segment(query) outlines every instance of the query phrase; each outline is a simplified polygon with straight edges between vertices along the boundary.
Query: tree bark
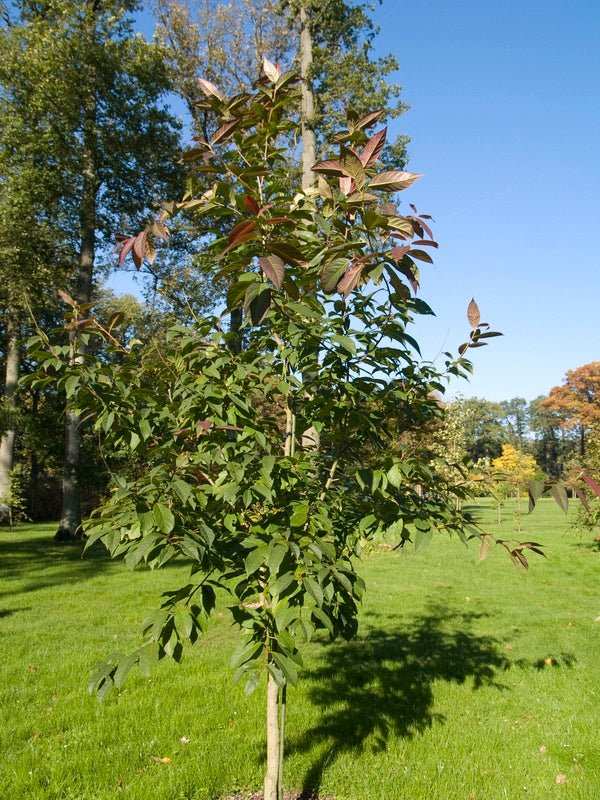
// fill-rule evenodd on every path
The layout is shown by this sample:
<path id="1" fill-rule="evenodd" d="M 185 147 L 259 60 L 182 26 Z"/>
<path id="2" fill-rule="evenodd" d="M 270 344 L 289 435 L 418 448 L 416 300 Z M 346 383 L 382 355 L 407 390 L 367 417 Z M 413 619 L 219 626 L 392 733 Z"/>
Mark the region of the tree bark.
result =
<path id="1" fill-rule="evenodd" d="M 77 298 L 78 303 L 83 304 L 91 302 L 95 253 L 97 178 L 97 141 L 96 136 L 97 114 L 97 78 L 94 60 L 97 2 L 88 2 L 84 36 L 85 51 L 89 60 L 83 70 L 82 79 L 84 86 L 82 106 L 83 119 L 82 170 L 82 191 L 80 207 L 80 244 Z M 81 443 L 81 421 L 75 412 L 67 410 L 66 417 L 62 512 L 56 539 L 70 539 L 80 537 L 81 517 L 80 487 L 78 479 Z M 85 353 L 85 346 L 76 330 L 71 330 L 70 335 L 71 350 L 73 363 L 82 363 Z"/>
<path id="2" fill-rule="evenodd" d="M 264 800 L 279 800 L 281 787 L 280 782 L 280 764 L 282 745 L 280 737 L 279 714 L 279 688 L 273 677 L 269 671 L 267 682 L 267 704 L 266 708 L 267 718 L 267 750 L 266 769 L 264 785 Z"/>
<path id="3" fill-rule="evenodd" d="M 316 139 L 314 130 L 315 104 L 310 72 L 313 60 L 313 47 L 308 14 L 305 4 L 302 2 L 300 9 L 300 65 L 301 87 L 301 106 L 302 124 L 301 131 L 302 153 L 302 187 L 304 191 L 314 185 L 316 174 L 311 171 L 316 159 Z"/>
<path id="4" fill-rule="evenodd" d="M 11 478 L 14 461 L 14 447 L 16 435 L 16 431 L 14 419 L 15 401 L 14 397 L 17 386 L 19 374 L 19 350 L 18 341 L 19 327 L 17 314 L 9 312 L 7 316 L 7 326 L 5 372 L 5 408 L 9 418 L 9 426 L 0 439 L 0 522 L 6 517 L 10 521 L 10 510 Z"/>

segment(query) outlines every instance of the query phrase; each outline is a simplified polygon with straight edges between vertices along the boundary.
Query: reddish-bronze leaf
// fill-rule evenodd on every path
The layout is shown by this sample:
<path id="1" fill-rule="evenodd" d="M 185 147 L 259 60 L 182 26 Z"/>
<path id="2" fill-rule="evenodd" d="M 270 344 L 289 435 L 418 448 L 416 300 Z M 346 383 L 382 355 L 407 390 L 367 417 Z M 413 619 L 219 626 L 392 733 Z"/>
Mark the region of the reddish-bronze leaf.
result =
<path id="1" fill-rule="evenodd" d="M 284 263 L 280 257 L 276 255 L 267 255 L 259 258 L 259 266 L 270 281 L 275 285 L 277 289 L 281 289 L 285 276 L 285 270 Z"/>
<path id="2" fill-rule="evenodd" d="M 235 130 L 241 123 L 241 118 L 231 120 L 224 123 L 217 129 L 211 138 L 211 144 L 214 145 L 229 139 Z"/>
<path id="3" fill-rule="evenodd" d="M 119 264 L 122 264 L 129 253 L 132 249 L 136 240 L 136 237 L 118 237 L 120 241 L 118 246 L 119 248 L 119 253 L 118 260 Z"/>
<path id="4" fill-rule="evenodd" d="M 366 144 L 360 156 L 361 163 L 365 167 L 369 166 L 378 159 L 385 145 L 387 133 L 387 128 L 384 129 L 373 135 Z"/>
<path id="5" fill-rule="evenodd" d="M 258 215 L 261 209 L 257 201 L 253 197 L 246 195 L 243 199 L 243 203 L 247 210 L 254 214 L 255 216 Z"/>
<path id="6" fill-rule="evenodd" d="M 325 160 L 315 164 L 311 167 L 312 171 L 319 174 L 330 175 L 336 177 L 344 177 L 346 174 L 339 160 Z"/>
<path id="7" fill-rule="evenodd" d="M 468 321 L 472 328 L 477 328 L 481 319 L 480 314 L 479 308 L 476 302 L 473 297 L 468 306 L 467 315 Z"/>
<path id="8" fill-rule="evenodd" d="M 386 113 L 384 109 L 382 109 L 375 111 L 371 112 L 364 116 L 354 123 L 352 127 L 356 130 L 363 130 L 369 127 L 379 120 L 384 117 Z"/>
<path id="9" fill-rule="evenodd" d="M 347 198 L 348 204 L 362 204 L 366 202 L 374 202 L 378 199 L 376 195 L 368 192 L 352 192 Z M 340 179 L 340 184 L 343 179 Z"/>
<path id="10" fill-rule="evenodd" d="M 353 193 L 356 189 L 355 183 L 352 178 L 348 177 L 343 177 L 339 179 L 339 183 L 340 191 L 347 197 Z"/>
<path id="11" fill-rule="evenodd" d="M 587 475 L 582 475 L 582 479 L 588 487 L 595 495 L 600 497 L 600 487 L 592 478 Z"/>
<path id="12" fill-rule="evenodd" d="M 349 269 L 338 283 L 337 288 L 340 293 L 346 299 L 352 290 L 355 288 L 359 281 L 364 265 L 365 264 L 359 263 Z"/>
<path id="13" fill-rule="evenodd" d="M 145 231 L 143 231 L 135 237 L 132 252 L 132 257 L 137 270 L 141 268 L 146 251 L 147 243 L 147 236 Z"/>
<path id="14" fill-rule="evenodd" d="M 581 502 L 587 513 L 589 513 L 591 509 L 584 491 L 579 487 L 574 487 L 574 491 Z"/>
<path id="15" fill-rule="evenodd" d="M 244 219 L 236 224 L 232 229 L 228 235 L 228 240 L 231 245 L 238 237 L 254 230 L 258 223 L 252 219 Z"/>
<path id="16" fill-rule="evenodd" d="M 412 289 L 416 293 L 419 287 L 419 277 L 417 268 L 408 255 L 405 255 L 398 264 L 398 270 L 408 279 Z M 402 247 L 397 249 L 403 249 Z"/>
<path id="17" fill-rule="evenodd" d="M 57 289 L 57 293 L 64 303 L 74 308 L 77 306 L 76 301 L 65 291 L 61 289 Z"/>
<path id="18" fill-rule="evenodd" d="M 393 259 L 398 262 L 410 251 L 410 246 L 406 245 L 407 246 L 402 246 L 396 247 L 391 250 L 390 254 Z"/>
<path id="19" fill-rule="evenodd" d="M 211 82 L 205 79 L 200 78 L 198 81 L 203 92 L 207 97 L 214 96 L 220 100 L 224 100 L 223 96 L 216 86 Z"/>
<path id="20" fill-rule="evenodd" d="M 369 188 L 377 188 L 389 191 L 401 191 L 411 185 L 423 175 L 396 170 L 384 171 L 375 176 L 369 183 Z"/>
<path id="21" fill-rule="evenodd" d="M 422 250 L 416 249 L 411 249 L 410 252 L 411 257 L 428 263 L 433 264 L 433 260 L 430 255 L 426 252 Z"/>
<path id="22" fill-rule="evenodd" d="M 439 248 L 439 244 L 435 241 L 431 239 L 419 239 L 413 241 L 413 245 L 430 246 L 430 247 Z"/>
<path id="23" fill-rule="evenodd" d="M 169 235 L 169 231 L 162 220 L 158 220 L 153 223 L 152 228 L 153 235 L 157 238 L 168 239 Z"/>

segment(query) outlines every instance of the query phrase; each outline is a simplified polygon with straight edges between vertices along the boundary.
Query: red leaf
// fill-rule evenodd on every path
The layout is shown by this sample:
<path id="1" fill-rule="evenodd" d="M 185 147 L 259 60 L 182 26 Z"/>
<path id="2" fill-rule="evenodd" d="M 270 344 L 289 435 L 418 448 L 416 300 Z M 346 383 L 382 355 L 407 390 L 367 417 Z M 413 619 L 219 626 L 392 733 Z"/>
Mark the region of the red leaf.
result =
<path id="1" fill-rule="evenodd" d="M 400 247 L 396 247 L 391 250 L 391 256 L 395 261 L 400 262 L 404 255 L 406 255 L 410 250 L 410 246 L 402 246 Z"/>
<path id="2" fill-rule="evenodd" d="M 237 238 L 249 232 L 254 231 L 257 225 L 256 221 L 251 219 L 245 219 L 236 224 L 232 229 L 228 235 L 228 240 L 231 246 Z"/>
<path id="3" fill-rule="evenodd" d="M 275 285 L 277 289 L 281 289 L 285 276 L 285 271 L 284 262 L 276 255 L 270 255 L 258 258 L 260 267 L 269 280 Z"/>
<path id="4" fill-rule="evenodd" d="M 211 144 L 213 145 L 228 140 L 242 121 L 238 118 L 224 123 L 217 129 L 211 138 Z"/>
<path id="5" fill-rule="evenodd" d="M 348 177 L 343 177 L 339 179 L 340 191 L 347 197 L 353 193 L 356 189 L 355 183 L 352 178 Z"/>
<path id="6" fill-rule="evenodd" d="M 118 260 L 119 264 L 122 264 L 134 245 L 136 237 L 124 237 L 118 246 L 119 248 L 119 253 Z"/>
<path id="7" fill-rule="evenodd" d="M 387 134 L 387 128 L 384 129 L 373 135 L 366 144 L 360 156 L 360 160 L 363 166 L 368 166 L 376 161 L 384 148 Z"/>
<path id="8" fill-rule="evenodd" d="M 312 171 L 321 174 L 329 175 L 337 177 L 345 177 L 345 173 L 339 160 L 325 160 L 315 164 L 311 167 Z"/>
<path id="9" fill-rule="evenodd" d="M 582 479 L 588 487 L 595 495 L 600 497 L 600 487 L 593 479 L 586 475 L 582 475 Z"/>
<path id="10" fill-rule="evenodd" d="M 411 249 L 410 252 L 411 257 L 428 263 L 433 264 L 433 260 L 430 255 L 426 252 L 418 249 Z"/>
<path id="11" fill-rule="evenodd" d="M 422 239 L 418 239 L 420 240 L 414 240 L 412 245 L 431 246 L 429 247 L 439 248 L 439 246 L 437 242 L 433 240 L 429 239 L 428 240 Z"/>
<path id="12" fill-rule="evenodd" d="M 147 236 L 145 231 L 143 231 L 135 237 L 132 252 L 132 257 L 137 270 L 141 268 L 146 251 L 147 241 Z"/>
<path id="13" fill-rule="evenodd" d="M 359 263 L 349 269 L 339 282 L 337 288 L 340 293 L 346 299 L 352 290 L 355 288 L 359 281 L 364 264 Z"/>
<path id="14" fill-rule="evenodd" d="M 359 119 L 353 126 L 355 130 L 362 130 L 370 126 L 381 119 L 386 113 L 384 109 L 383 109 L 371 112 Z"/>
<path id="15" fill-rule="evenodd" d="M 480 314 L 479 308 L 473 297 L 473 299 L 470 302 L 467 311 L 467 315 L 468 321 L 472 328 L 477 328 L 481 319 Z"/>
<path id="16" fill-rule="evenodd" d="M 248 195 L 243 197 L 243 203 L 247 210 L 254 214 L 254 215 L 258 215 L 261 209 L 258 203 L 255 199 Z"/>

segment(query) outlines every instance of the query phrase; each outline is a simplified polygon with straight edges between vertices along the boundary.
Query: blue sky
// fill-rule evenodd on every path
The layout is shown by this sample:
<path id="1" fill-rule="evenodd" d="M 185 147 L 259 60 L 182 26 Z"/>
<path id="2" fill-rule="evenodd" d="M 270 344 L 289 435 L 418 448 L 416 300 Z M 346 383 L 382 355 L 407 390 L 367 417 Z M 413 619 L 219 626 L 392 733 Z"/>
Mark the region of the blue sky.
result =
<path id="1" fill-rule="evenodd" d="M 485 319 L 505 335 L 473 353 L 475 372 L 469 383 L 453 383 L 449 392 L 498 400 L 521 396 L 531 400 L 561 382 L 566 370 L 600 359 L 600 248 L 596 240 L 600 217 L 600 1 L 591 0 L 385 0 L 373 16 L 381 28 L 376 47 L 379 53 L 394 52 L 401 66 L 397 77 L 410 110 L 391 127 L 411 136 L 409 169 L 425 176 L 400 197 L 435 217 L 434 233 L 440 244 L 433 267 L 423 264 L 421 296 L 434 308 L 436 318 L 420 319 L 414 332 L 421 343 L 424 358 L 435 361 L 443 350 L 455 351 L 467 334 L 466 307 L 474 295 Z"/>

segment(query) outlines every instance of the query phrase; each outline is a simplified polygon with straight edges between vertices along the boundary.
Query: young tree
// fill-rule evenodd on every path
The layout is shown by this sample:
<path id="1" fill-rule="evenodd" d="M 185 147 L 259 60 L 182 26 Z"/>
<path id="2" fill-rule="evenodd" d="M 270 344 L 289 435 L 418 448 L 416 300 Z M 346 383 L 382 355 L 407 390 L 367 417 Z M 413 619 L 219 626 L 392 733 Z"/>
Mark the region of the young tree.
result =
<path id="1" fill-rule="evenodd" d="M 427 219 L 414 212 L 403 217 L 380 199 L 410 186 L 419 175 L 376 168 L 385 140 L 385 129 L 366 135 L 381 115 L 351 116 L 346 129 L 338 133 L 339 157 L 312 165 L 323 178 L 318 190 L 290 191 L 284 138 L 299 127 L 289 110 L 298 102 L 297 78 L 267 62 L 255 92 L 228 101 L 214 84 L 205 81 L 206 105 L 221 121 L 211 139 L 198 148 L 196 164 L 209 171 L 213 187 L 194 189 L 193 173 L 184 201 L 168 208 L 152 228 L 122 242 L 124 252 L 149 253 L 149 234 L 166 235 L 165 222 L 175 210 L 193 211 L 201 225 L 218 215 L 227 221 L 228 234 L 218 226 L 207 246 L 217 278 L 230 276 L 227 309 L 242 308 L 248 345 L 241 353 L 230 347 L 231 336 L 216 318 L 205 317 L 194 327 L 173 327 L 166 341 L 124 350 L 98 322 L 94 329 L 114 343 L 120 359 L 69 364 L 67 348 L 56 345 L 45 355 L 50 373 L 67 361 L 60 382 L 70 395 L 77 414 L 92 413 L 108 448 L 133 452 L 145 467 L 116 475 L 113 493 L 87 526 L 88 544 L 102 539 L 113 555 L 123 554 L 131 568 L 143 561 L 158 568 L 180 554 L 193 561 L 190 582 L 167 593 L 162 608 L 145 623 L 146 642 L 137 653 L 111 660 L 92 680 L 101 697 L 120 685 L 135 663 L 146 673 L 158 658 L 181 658 L 184 643 L 197 641 L 216 603 L 216 588 L 223 591 L 243 640 L 231 663 L 249 692 L 267 675 L 267 757 L 264 800 L 281 799 L 287 686 L 296 683 L 303 645 L 318 629 L 350 639 L 357 631 L 357 610 L 364 587 L 355 565 L 363 541 L 393 527 L 399 545 L 412 540 L 424 547 L 436 529 L 480 537 L 487 553 L 491 539 L 475 528 L 457 510 L 455 500 L 464 490 L 445 479 L 411 435 L 438 418 L 446 375 L 416 361 L 416 343 L 407 330 L 415 315 L 432 312 L 410 289 L 416 285 L 418 260 L 429 261 L 423 248 L 432 245 Z M 298 434 L 312 425 L 321 435 L 320 449 L 302 449 Z M 502 542 L 515 562 L 527 564 L 523 551 L 534 543 L 512 546 Z M 470 362 L 448 356 L 447 373 L 464 374 Z M 489 333 L 475 320 L 468 345 Z M 79 326 L 80 308 L 73 300 L 69 326 Z M 94 333 L 93 319 L 83 335 Z"/>

